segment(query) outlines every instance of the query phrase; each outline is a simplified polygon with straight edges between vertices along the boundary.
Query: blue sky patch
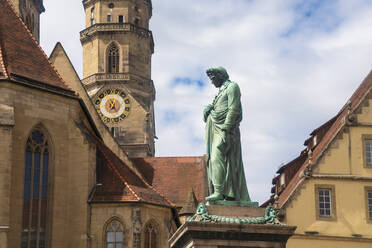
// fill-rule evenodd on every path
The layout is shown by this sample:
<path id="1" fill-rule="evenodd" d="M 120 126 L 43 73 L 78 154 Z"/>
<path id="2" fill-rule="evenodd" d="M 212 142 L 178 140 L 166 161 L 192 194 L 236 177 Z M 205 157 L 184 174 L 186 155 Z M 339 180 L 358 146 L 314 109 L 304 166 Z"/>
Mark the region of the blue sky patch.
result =
<path id="1" fill-rule="evenodd" d="M 191 86 L 196 86 L 200 88 L 202 88 L 206 85 L 204 81 L 200 79 L 194 79 L 186 77 L 177 77 L 172 80 L 172 86 L 182 85 Z"/>
<path id="2" fill-rule="evenodd" d="M 163 121 L 168 124 L 175 123 L 179 122 L 181 118 L 180 118 L 179 114 L 175 111 L 171 110 L 165 110 L 163 114 Z"/>
<path id="3" fill-rule="evenodd" d="M 314 30 L 322 32 L 331 32 L 339 27 L 342 21 L 342 19 L 338 12 L 338 0 L 302 0 L 293 6 L 293 10 L 296 14 L 292 24 L 281 36 L 286 38 L 298 33 L 303 32 L 307 29 L 310 30 Z"/>

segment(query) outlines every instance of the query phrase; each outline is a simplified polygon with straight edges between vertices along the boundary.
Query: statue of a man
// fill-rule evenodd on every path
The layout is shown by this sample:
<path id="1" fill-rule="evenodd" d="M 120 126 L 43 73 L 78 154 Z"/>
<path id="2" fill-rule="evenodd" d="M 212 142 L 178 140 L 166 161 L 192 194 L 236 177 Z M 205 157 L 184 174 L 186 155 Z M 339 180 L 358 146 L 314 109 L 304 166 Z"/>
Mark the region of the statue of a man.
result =
<path id="1" fill-rule="evenodd" d="M 236 83 L 229 80 L 229 76 L 226 70 L 222 67 L 210 68 L 206 72 L 212 83 L 215 87 L 219 88 L 219 92 L 215 97 L 213 103 L 207 106 L 204 110 L 204 122 L 206 122 L 206 147 L 208 159 L 208 178 L 210 186 L 211 195 L 205 198 L 208 201 L 224 200 L 222 199 L 244 202 L 250 202 L 250 199 L 247 188 L 242 160 L 240 136 L 239 125 L 242 119 L 242 110 L 240 98 L 241 96 L 239 87 Z"/>

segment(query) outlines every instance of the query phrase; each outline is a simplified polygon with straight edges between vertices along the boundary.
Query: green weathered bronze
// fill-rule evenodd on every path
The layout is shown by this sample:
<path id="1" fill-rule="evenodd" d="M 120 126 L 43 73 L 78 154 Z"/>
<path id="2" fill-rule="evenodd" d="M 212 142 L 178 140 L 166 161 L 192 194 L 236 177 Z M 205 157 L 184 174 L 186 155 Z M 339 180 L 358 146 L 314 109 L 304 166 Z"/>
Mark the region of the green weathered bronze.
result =
<path id="1" fill-rule="evenodd" d="M 204 110 L 204 122 L 206 122 L 206 143 L 208 174 L 211 195 L 205 198 L 207 201 L 219 204 L 223 204 L 227 201 L 233 201 L 243 203 L 252 204 L 247 189 L 242 158 L 239 125 L 242 119 L 241 94 L 238 84 L 229 80 L 229 76 L 226 70 L 222 67 L 210 68 L 206 72 L 211 81 L 220 90 L 215 97 L 213 103 L 207 106 Z"/>
<path id="2" fill-rule="evenodd" d="M 227 217 L 214 215 L 210 215 L 208 212 L 208 208 L 207 207 L 204 203 L 200 203 L 195 214 L 187 219 L 188 222 L 209 222 L 224 223 L 247 224 L 267 224 L 282 225 L 277 219 L 277 217 L 274 209 L 270 206 L 268 206 L 265 210 L 265 215 L 262 217 L 241 218 L 235 217 Z"/>

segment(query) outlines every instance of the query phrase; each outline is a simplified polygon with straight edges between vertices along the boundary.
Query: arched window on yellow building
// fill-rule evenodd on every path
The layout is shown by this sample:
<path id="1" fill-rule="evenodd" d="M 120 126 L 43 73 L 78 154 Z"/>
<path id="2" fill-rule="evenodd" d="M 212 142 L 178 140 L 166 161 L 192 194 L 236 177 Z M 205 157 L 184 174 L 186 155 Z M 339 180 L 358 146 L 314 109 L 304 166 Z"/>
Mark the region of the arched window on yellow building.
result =
<path id="1" fill-rule="evenodd" d="M 47 214 L 48 198 L 48 190 L 50 158 L 50 145 L 46 134 L 41 127 L 36 127 L 31 133 L 27 140 L 25 155 L 24 191 L 22 233 L 21 248 L 42 248 L 46 247 L 46 242 L 47 222 L 48 218 Z"/>

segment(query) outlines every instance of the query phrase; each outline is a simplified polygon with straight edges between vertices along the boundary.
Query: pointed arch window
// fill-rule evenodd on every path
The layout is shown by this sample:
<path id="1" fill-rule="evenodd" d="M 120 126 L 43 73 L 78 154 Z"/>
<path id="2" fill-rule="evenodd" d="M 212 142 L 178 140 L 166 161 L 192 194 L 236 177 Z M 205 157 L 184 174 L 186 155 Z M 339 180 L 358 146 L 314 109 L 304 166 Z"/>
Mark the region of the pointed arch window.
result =
<path id="1" fill-rule="evenodd" d="M 106 248 L 123 248 L 123 243 L 124 239 L 123 234 L 123 226 L 120 221 L 119 221 L 116 219 L 114 219 L 107 225 L 106 230 Z"/>
<path id="2" fill-rule="evenodd" d="M 145 248 L 157 248 L 158 246 L 158 231 L 157 224 L 152 221 L 146 225 L 144 232 L 144 238 Z"/>
<path id="3" fill-rule="evenodd" d="M 107 53 L 107 69 L 108 73 L 118 73 L 119 71 L 119 51 L 118 47 L 114 44 L 113 44 L 108 48 Z"/>
<path id="4" fill-rule="evenodd" d="M 31 133 L 27 140 L 25 158 L 24 192 L 22 236 L 21 245 L 22 248 L 46 248 L 47 211 L 48 199 L 48 190 L 50 155 L 48 140 L 44 132 L 40 129 L 36 128 Z"/>
<path id="5" fill-rule="evenodd" d="M 93 6 L 91 9 L 90 23 L 91 21 L 90 25 L 91 23 L 91 26 L 95 24 L 95 17 L 94 12 L 95 10 Z"/>

